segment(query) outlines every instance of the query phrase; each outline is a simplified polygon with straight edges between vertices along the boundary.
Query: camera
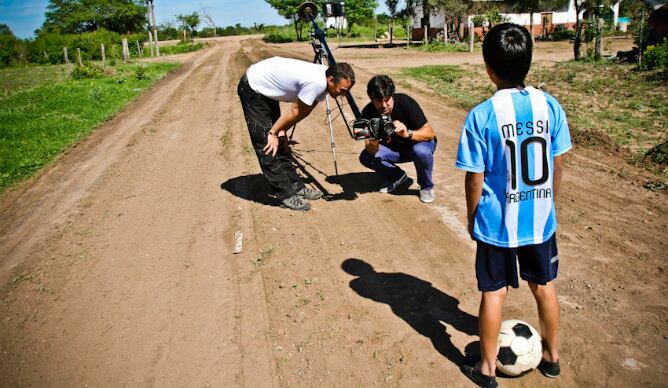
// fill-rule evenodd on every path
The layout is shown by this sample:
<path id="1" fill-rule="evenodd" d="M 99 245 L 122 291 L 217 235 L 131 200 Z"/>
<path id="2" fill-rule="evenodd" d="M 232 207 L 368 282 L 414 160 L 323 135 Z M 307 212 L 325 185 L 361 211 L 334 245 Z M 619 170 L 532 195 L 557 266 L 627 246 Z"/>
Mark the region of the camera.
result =
<path id="1" fill-rule="evenodd" d="M 381 142 L 387 141 L 389 137 L 395 132 L 395 126 L 391 117 L 387 115 L 383 115 L 377 118 L 367 119 L 361 118 L 354 121 L 352 126 L 355 140 L 377 140 Z"/>

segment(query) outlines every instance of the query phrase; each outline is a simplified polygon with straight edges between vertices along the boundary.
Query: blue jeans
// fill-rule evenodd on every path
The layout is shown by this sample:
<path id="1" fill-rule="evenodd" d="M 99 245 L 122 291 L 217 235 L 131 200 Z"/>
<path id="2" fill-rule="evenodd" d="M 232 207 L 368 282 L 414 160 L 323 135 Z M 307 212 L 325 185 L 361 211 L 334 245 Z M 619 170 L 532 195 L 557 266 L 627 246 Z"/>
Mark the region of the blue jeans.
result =
<path id="1" fill-rule="evenodd" d="M 375 155 L 371 155 L 366 149 L 362 151 L 359 158 L 362 165 L 377 172 L 389 183 L 393 182 L 399 179 L 405 172 L 395 164 L 399 163 L 403 163 L 412 161 L 415 165 L 418 183 L 422 189 L 429 189 L 433 188 L 432 174 L 434 159 L 433 157 L 437 141 L 436 139 L 426 142 L 416 142 L 408 144 L 381 144 L 378 151 Z"/>

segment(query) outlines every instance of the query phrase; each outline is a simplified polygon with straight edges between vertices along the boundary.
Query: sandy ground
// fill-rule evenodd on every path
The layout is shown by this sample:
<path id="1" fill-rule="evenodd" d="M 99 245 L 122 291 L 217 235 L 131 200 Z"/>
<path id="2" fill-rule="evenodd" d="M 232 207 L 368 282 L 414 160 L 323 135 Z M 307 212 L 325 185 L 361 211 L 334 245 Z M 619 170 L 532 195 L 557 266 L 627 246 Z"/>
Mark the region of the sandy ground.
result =
<path id="1" fill-rule="evenodd" d="M 323 105 L 297 127 L 294 157 L 306 180 L 327 192 L 326 199 L 314 202 L 311 212 L 299 213 L 279 208 L 275 200 L 268 199 L 236 95 L 236 83 L 249 64 L 275 54 L 311 60 L 308 44 L 266 45 L 253 38 L 225 38 L 200 52 L 178 57 L 186 64 L 32 179 L 5 193 L 0 201 L 0 386 L 54 387 L 345 386 L 473 386 L 459 371 L 459 365 L 477 349 L 477 293 L 473 266 L 474 244 L 466 237 L 463 173 L 454 168 L 456 144 L 466 112 L 417 85 L 404 85 L 420 104 L 439 135 L 435 173 L 437 201 L 429 206 L 418 202 L 416 185 L 402 196 L 376 193 L 380 181 L 356 161 L 363 144 L 349 140 L 342 119 L 334 121 L 339 174 L 335 177 Z M 648 174 L 627 164 L 621 156 L 576 146 L 568 155 L 558 210 L 561 268 L 557 283 L 562 309 L 562 377 L 549 381 L 536 372 L 514 379 L 499 379 L 503 386 L 664 386 L 668 385 L 667 195 L 642 189 Z M 431 63 L 481 63 L 481 54 L 418 54 L 400 49 L 337 49 L 336 59 L 353 63 L 359 83 L 352 91 L 361 106 L 364 102 L 364 86 L 371 75 L 407 66 Z M 527 321 L 538 327 L 533 300 L 526 285 L 510 293 L 503 316 Z M 536 60 L 570 59 L 569 44 L 539 44 Z M 244 234 L 243 253 L 231 254 L 236 231 Z M 414 178 L 413 166 L 405 166 Z"/>

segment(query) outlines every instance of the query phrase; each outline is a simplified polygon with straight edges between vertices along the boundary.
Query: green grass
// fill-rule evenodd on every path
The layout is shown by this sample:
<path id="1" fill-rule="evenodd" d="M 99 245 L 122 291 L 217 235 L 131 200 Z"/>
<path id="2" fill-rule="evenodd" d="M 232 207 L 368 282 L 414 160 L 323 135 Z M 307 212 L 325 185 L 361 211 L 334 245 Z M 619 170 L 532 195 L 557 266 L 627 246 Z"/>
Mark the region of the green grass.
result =
<path id="1" fill-rule="evenodd" d="M 41 73 L 43 77 L 36 78 L 32 89 L 20 81 L 14 84 L 14 92 L 0 96 L 0 193 L 16 182 L 28 177 L 50 162 L 61 152 L 91 132 L 94 128 L 115 115 L 118 111 L 170 71 L 178 66 L 178 64 L 157 63 L 145 65 L 131 64 L 120 65 L 109 72 L 114 74 L 103 78 L 77 80 L 67 79 L 60 81 L 53 77 L 53 72 L 46 70 Z M 5 71 L 16 71 L 16 69 L 0 70 L 0 78 L 6 77 Z M 37 70 L 32 68 L 23 68 L 31 72 Z"/>
<path id="2" fill-rule="evenodd" d="M 639 72 L 631 65 L 600 62 L 577 62 L 569 61 L 555 64 L 534 63 L 527 79 L 527 84 L 542 88 L 557 98 L 567 113 L 572 132 L 592 131 L 607 134 L 615 144 L 624 146 L 636 154 L 642 154 L 655 145 L 665 140 L 668 133 L 668 92 L 665 87 L 665 81 L 658 73 Z M 491 96 L 495 90 L 482 65 L 471 65 L 449 66 L 427 66 L 403 69 L 400 76 L 417 79 L 440 94 L 450 97 L 462 108 L 470 109 Z"/>
<path id="3" fill-rule="evenodd" d="M 0 70 L 0 98 L 3 98 L 15 92 L 32 88 L 44 84 L 59 82 L 67 79 L 67 71 L 65 65 L 54 65 L 52 66 L 21 66 L 5 68 Z"/>
<path id="4" fill-rule="evenodd" d="M 185 53 L 197 51 L 205 47 L 205 45 L 201 43 L 197 43 L 193 44 L 190 43 L 186 44 L 180 44 L 165 46 L 160 46 L 160 55 L 169 55 Z"/>

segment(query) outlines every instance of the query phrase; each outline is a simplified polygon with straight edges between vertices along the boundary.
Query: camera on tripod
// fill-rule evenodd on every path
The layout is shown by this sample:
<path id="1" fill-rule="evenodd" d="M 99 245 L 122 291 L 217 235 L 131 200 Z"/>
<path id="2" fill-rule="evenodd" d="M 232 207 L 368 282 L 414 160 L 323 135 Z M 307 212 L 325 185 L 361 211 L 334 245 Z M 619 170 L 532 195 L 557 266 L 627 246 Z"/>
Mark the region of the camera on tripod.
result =
<path id="1" fill-rule="evenodd" d="M 360 118 L 355 120 L 353 123 L 353 132 L 355 140 L 377 140 L 381 142 L 386 142 L 395 130 L 395 126 L 391 117 L 387 115 L 383 115 L 380 117 L 369 119 Z"/>

